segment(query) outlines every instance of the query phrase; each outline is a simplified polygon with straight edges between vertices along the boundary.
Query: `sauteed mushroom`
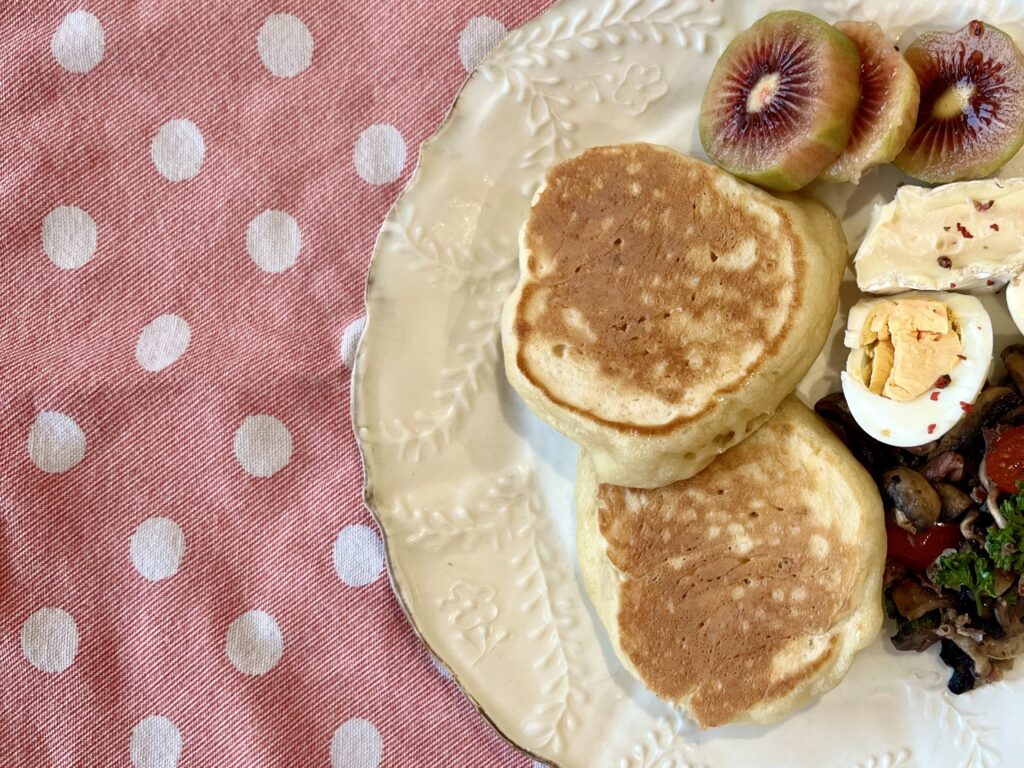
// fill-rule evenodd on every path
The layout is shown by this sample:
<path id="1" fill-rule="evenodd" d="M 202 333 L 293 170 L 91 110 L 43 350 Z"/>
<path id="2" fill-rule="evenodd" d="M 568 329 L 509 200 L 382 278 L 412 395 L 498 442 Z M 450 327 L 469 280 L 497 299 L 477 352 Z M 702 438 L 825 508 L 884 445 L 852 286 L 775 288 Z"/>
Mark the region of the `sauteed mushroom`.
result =
<path id="1" fill-rule="evenodd" d="M 1024 345 L 1020 344 L 1014 344 L 1005 348 L 1001 354 L 1004 363 L 1008 373 L 1019 393 L 1024 393 Z"/>
<path id="2" fill-rule="evenodd" d="M 938 520 L 942 507 L 940 497 L 925 478 L 920 474 L 906 467 L 899 467 L 886 471 L 882 476 L 882 487 L 895 506 L 895 521 L 899 526 L 912 533 L 921 532 L 932 526 Z"/>
<path id="3" fill-rule="evenodd" d="M 945 522 L 952 522 L 958 520 L 969 508 L 973 506 L 973 502 L 968 495 L 950 483 L 939 482 L 932 485 L 941 502 L 941 520 Z"/>
<path id="4" fill-rule="evenodd" d="M 956 425 L 939 440 L 929 457 L 935 457 L 942 453 L 949 451 L 963 452 L 975 446 L 981 439 L 981 430 L 1021 403 L 1020 397 L 1012 388 L 996 386 L 982 391 L 979 395 L 970 411 L 966 412 Z"/>

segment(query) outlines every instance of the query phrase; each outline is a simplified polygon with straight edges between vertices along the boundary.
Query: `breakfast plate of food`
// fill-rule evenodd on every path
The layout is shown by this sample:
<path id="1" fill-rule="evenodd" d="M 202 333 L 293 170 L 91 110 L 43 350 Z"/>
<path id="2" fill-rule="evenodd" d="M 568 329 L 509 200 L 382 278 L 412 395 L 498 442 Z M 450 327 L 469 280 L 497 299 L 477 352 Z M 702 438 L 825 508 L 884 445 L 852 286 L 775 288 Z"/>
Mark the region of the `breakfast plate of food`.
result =
<path id="1" fill-rule="evenodd" d="M 384 535 L 392 586 L 419 637 L 501 735 L 545 765 L 630 768 L 748 766 L 984 768 L 1011 764 L 1021 744 L 1024 686 L 1013 660 L 1024 653 L 1024 161 L 1024 2 L 839 0 L 742 3 L 737 0 L 566 0 L 504 40 L 469 79 L 441 129 L 422 146 L 418 170 L 385 221 L 369 272 L 366 321 L 353 378 L 353 418 L 366 469 L 366 500 Z"/>

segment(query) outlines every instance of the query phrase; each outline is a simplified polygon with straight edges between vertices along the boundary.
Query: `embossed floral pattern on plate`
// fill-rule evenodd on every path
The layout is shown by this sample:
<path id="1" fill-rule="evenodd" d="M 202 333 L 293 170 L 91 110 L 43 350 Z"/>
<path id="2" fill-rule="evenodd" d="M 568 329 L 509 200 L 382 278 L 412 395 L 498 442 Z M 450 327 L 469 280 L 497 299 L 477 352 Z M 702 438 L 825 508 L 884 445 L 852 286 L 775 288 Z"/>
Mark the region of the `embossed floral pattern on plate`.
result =
<path id="1" fill-rule="evenodd" d="M 518 233 L 532 196 L 549 164 L 591 145 L 628 140 L 648 140 L 700 153 L 695 121 L 704 84 L 718 54 L 737 31 L 765 11 L 792 6 L 820 13 L 832 21 L 846 17 L 873 19 L 896 33 L 923 25 L 959 26 L 975 15 L 996 24 L 1024 21 L 1024 0 L 909 0 L 900 4 L 883 0 L 763 0 L 568 0 L 506 38 L 467 84 L 448 122 L 423 147 L 420 170 L 387 219 L 375 251 L 367 294 L 368 324 L 355 367 L 353 416 L 367 471 L 367 500 L 383 531 L 396 592 L 417 631 L 501 734 L 546 763 L 563 768 L 727 768 L 784 764 L 797 768 L 996 768 L 1019 754 L 1024 698 L 1018 678 L 957 698 L 947 693 L 934 656 L 894 655 L 881 640 L 859 656 L 846 682 L 815 704 L 774 727 L 735 726 L 701 734 L 685 717 L 643 691 L 620 665 L 587 601 L 575 559 L 575 529 L 572 506 L 574 447 L 530 415 L 505 384 L 498 329 L 502 302 L 515 281 Z M 822 192 L 855 232 L 863 229 L 872 201 L 892 195 L 896 177 L 879 172 L 855 191 L 836 186 Z M 812 370 L 819 381 L 836 374 L 844 361 L 825 357 Z M 998 332 L 1013 332 L 1007 313 L 994 298 L 990 311 Z"/>

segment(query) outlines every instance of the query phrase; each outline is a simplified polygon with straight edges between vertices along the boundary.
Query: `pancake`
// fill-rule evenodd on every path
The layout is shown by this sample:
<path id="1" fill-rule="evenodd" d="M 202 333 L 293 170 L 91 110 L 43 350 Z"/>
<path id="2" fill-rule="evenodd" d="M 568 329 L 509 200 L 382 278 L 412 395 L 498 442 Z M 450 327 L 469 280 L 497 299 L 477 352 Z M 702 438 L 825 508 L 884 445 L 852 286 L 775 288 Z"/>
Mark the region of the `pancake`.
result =
<path id="1" fill-rule="evenodd" d="M 835 436 L 809 409 L 791 396 L 765 425 L 694 477 L 657 490 L 630 489 L 598 483 L 589 458 L 582 453 L 577 486 L 578 552 L 586 588 L 623 664 L 656 695 L 686 709 L 702 728 L 733 722 L 767 723 L 779 719 L 840 683 L 856 653 L 876 636 L 882 623 L 881 582 L 886 546 L 882 503 L 873 480 Z"/>
<path id="2" fill-rule="evenodd" d="M 502 336 L 508 380 L 537 415 L 587 449 L 602 481 L 637 487 L 657 487 L 691 476 L 759 426 L 798 383 L 824 345 L 837 307 L 839 284 L 849 256 L 838 220 L 819 203 L 797 197 L 777 198 L 712 166 L 667 149 L 643 143 L 591 149 L 551 169 L 520 235 L 520 281 L 504 306 Z"/>

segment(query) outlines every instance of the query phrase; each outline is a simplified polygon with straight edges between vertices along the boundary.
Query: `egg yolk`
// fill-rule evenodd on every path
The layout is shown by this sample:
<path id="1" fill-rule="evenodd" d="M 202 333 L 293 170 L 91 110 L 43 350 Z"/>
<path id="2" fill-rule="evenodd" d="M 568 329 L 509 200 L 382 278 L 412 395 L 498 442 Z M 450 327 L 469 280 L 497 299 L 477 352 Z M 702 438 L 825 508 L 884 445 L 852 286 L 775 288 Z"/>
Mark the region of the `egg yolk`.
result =
<path id="1" fill-rule="evenodd" d="M 871 392 L 896 401 L 909 401 L 925 393 L 943 376 L 949 374 L 960 361 L 963 345 L 954 319 L 948 307 L 940 301 L 914 298 L 882 302 L 875 306 L 866 318 L 860 333 L 858 354 L 850 358 L 850 375 L 858 375 Z"/>

